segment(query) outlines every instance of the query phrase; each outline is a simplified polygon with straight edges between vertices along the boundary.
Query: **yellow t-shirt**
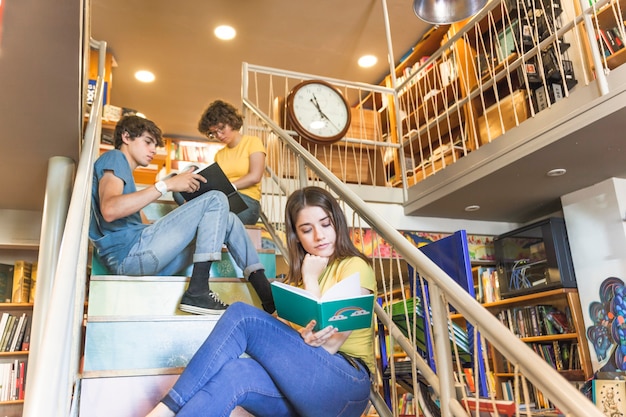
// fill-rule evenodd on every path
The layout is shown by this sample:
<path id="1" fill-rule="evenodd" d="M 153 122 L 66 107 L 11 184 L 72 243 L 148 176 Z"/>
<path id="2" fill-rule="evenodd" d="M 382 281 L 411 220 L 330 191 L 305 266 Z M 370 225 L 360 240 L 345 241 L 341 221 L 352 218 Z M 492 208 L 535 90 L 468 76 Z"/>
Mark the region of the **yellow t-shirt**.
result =
<path id="1" fill-rule="evenodd" d="M 230 181 L 234 182 L 240 178 L 248 174 L 250 166 L 250 155 L 257 152 L 267 153 L 260 138 L 253 136 L 244 135 L 238 145 L 232 148 L 225 146 L 216 153 L 215 160 L 222 169 Z M 249 187 L 242 189 L 238 189 L 239 192 L 248 196 L 258 201 L 261 199 L 261 184 L 260 182 Z"/>
<path id="2" fill-rule="evenodd" d="M 358 271 L 360 275 L 361 287 L 371 290 L 376 298 L 377 296 L 377 285 L 373 269 L 370 264 L 358 257 L 351 257 L 336 261 L 326 267 L 319 280 L 321 294 L 323 294 L 336 283 Z M 372 373 L 375 369 L 374 350 L 374 325 L 372 319 L 372 324 L 370 328 L 354 330 L 339 350 L 351 356 L 362 359 L 367 365 Z"/>

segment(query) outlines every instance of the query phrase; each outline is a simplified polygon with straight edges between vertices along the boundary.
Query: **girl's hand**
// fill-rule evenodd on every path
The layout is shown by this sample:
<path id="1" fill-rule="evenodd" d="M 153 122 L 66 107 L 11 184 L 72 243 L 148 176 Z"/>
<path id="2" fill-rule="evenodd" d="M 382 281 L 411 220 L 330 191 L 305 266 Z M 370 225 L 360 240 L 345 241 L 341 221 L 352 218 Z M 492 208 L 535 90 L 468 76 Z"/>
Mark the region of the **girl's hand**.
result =
<path id="1" fill-rule="evenodd" d="M 320 296 L 320 292 L 318 282 L 318 278 L 326 267 L 328 263 L 329 258 L 308 254 L 306 254 L 302 263 L 302 276 L 304 287 L 309 292 L 318 297 Z"/>
<path id="2" fill-rule="evenodd" d="M 312 332 L 316 324 L 316 320 L 312 320 L 307 326 L 300 329 L 300 334 L 306 344 L 314 347 L 318 347 L 322 346 L 329 340 L 337 333 L 337 329 L 332 326 L 328 326 L 325 328 L 316 332 Z"/>

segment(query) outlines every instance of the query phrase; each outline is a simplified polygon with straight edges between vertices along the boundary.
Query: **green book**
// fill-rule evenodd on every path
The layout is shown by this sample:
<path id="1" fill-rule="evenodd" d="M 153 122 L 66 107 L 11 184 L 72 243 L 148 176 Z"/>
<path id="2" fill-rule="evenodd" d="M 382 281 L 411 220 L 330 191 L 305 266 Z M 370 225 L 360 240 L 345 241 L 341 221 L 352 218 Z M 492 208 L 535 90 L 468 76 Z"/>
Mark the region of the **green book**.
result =
<path id="1" fill-rule="evenodd" d="M 278 282 L 272 282 L 272 291 L 278 316 L 301 326 L 306 326 L 312 319 L 317 321 L 315 331 L 331 325 L 335 327 L 340 331 L 346 331 L 370 327 L 372 322 L 374 294 L 362 295 L 361 291 L 359 273 L 346 278 L 336 284 L 319 299 L 303 289 Z"/>
<path id="2" fill-rule="evenodd" d="M 0 264 L 0 303 L 10 303 L 12 298 L 14 268 L 14 264 Z"/>

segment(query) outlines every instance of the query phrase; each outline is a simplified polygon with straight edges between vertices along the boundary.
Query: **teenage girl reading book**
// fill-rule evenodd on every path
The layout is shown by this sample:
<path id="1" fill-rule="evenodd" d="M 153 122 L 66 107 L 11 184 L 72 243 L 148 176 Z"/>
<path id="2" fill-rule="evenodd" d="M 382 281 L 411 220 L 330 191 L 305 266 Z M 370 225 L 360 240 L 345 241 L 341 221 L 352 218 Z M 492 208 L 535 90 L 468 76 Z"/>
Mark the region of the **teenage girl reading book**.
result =
<path id="1" fill-rule="evenodd" d="M 373 323 L 367 328 L 339 333 L 332 325 L 314 332 L 315 321 L 311 321 L 307 326 L 297 329 L 271 315 L 244 303 L 233 303 L 222 316 L 209 336 L 193 357 L 171 390 L 148 415 L 149 417 L 196 416 L 226 416 L 238 405 L 257 417 L 326 416 L 359 417 L 368 403 L 371 382 L 369 373 L 375 368 L 373 347 L 374 335 Z M 368 259 L 356 249 L 351 240 L 344 214 L 331 194 L 319 187 L 308 187 L 291 193 L 287 203 L 285 224 L 290 265 L 288 282 L 319 296 L 336 283 L 359 272 L 362 294 L 376 294 L 376 280 Z"/>

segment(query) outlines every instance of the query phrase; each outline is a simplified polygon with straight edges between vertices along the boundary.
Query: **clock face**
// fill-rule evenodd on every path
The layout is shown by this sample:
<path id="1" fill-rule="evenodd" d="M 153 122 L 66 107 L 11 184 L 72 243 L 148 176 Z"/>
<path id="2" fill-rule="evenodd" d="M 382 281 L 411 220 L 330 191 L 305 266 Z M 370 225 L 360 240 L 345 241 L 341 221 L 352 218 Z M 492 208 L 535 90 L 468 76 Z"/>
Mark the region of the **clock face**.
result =
<path id="1" fill-rule="evenodd" d="M 305 138 L 316 142 L 331 143 L 340 139 L 345 135 L 350 125 L 350 107 L 340 92 L 331 85 L 322 81 L 305 81 L 294 88 L 287 99 L 288 115 L 295 131 Z"/>

